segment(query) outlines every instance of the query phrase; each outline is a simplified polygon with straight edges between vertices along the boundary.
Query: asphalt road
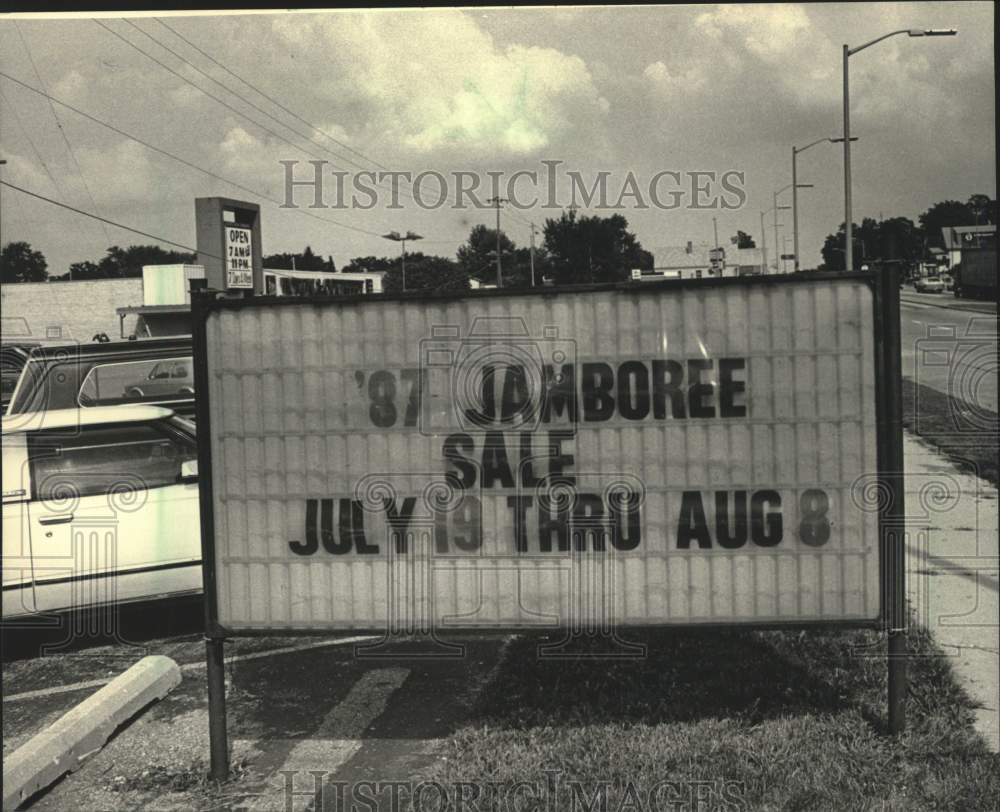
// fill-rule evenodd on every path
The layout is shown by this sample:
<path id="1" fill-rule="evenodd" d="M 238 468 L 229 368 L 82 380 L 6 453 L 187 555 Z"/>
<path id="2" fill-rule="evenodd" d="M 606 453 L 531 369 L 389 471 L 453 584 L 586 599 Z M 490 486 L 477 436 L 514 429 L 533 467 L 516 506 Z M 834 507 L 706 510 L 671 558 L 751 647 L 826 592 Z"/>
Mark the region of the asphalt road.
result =
<path id="1" fill-rule="evenodd" d="M 901 295 L 902 358 L 903 375 L 941 392 L 960 398 L 981 408 L 998 412 L 997 372 L 997 307 L 989 302 L 956 299 L 950 294 L 919 294 L 905 288 Z"/>

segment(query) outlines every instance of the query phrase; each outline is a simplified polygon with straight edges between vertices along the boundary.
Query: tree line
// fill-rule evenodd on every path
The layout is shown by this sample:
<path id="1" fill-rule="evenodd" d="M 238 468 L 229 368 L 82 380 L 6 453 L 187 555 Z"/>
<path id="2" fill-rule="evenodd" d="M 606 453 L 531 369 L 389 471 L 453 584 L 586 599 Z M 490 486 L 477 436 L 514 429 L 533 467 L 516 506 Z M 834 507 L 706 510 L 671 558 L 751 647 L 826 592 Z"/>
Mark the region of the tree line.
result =
<path id="1" fill-rule="evenodd" d="M 496 283 L 498 244 L 504 287 L 531 286 L 534 265 L 534 283 L 571 284 L 627 280 L 633 268 L 652 269 L 653 257 L 628 228 L 627 220 L 619 213 L 608 217 L 580 216 L 572 209 L 544 223 L 541 242 L 532 253 L 531 247 L 517 245 L 506 233 L 481 225 L 474 226 L 454 257 L 435 256 L 417 251 L 406 253 L 406 291 L 435 292 L 468 290 L 472 280 L 486 284 Z M 163 249 L 155 245 L 112 246 L 101 260 L 73 263 L 66 274 L 50 276 L 44 256 L 25 242 L 10 242 L 2 248 L 2 281 L 6 283 L 140 277 L 143 265 L 193 263 L 195 254 Z M 383 287 L 389 293 L 403 290 L 401 255 L 355 257 L 342 267 L 343 272 L 384 271 Z M 321 257 L 308 246 L 301 253 L 277 253 L 263 257 L 264 268 L 317 271 L 333 273 L 337 270 L 332 256 Z"/>
<path id="2" fill-rule="evenodd" d="M 900 262 L 909 267 L 931 258 L 930 248 L 944 248 L 942 229 L 950 227 L 982 225 L 997 225 L 997 202 L 986 195 L 974 194 L 965 202 L 947 200 L 934 204 L 919 216 L 917 224 L 905 217 L 892 217 L 884 219 L 864 218 L 860 224 L 853 224 L 854 259 L 856 267 L 867 263 Z M 837 232 L 826 237 L 822 250 L 823 261 L 819 270 L 843 270 L 845 266 L 845 228 L 842 222 Z"/>

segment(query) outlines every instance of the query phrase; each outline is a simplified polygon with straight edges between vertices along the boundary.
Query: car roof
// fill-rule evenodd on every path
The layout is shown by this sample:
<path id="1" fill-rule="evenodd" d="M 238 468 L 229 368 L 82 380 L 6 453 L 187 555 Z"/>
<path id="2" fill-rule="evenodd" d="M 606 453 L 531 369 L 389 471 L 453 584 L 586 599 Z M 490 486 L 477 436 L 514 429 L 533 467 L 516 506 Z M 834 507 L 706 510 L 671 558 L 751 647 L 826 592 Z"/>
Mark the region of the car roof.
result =
<path id="1" fill-rule="evenodd" d="M 151 405 L 123 405 L 117 406 L 60 409 L 11 415 L 2 419 L 2 434 L 10 434 L 20 432 L 82 427 L 98 425 L 153 421 L 171 417 L 174 413 L 172 409 Z"/>
<path id="2" fill-rule="evenodd" d="M 31 352 L 31 359 L 53 359 L 60 360 L 66 358 L 68 353 L 74 358 L 113 358 L 119 356 L 127 357 L 177 351 L 190 352 L 192 348 L 192 340 L 190 336 L 169 336 L 163 337 L 146 338 L 129 341 L 79 343 L 75 344 L 43 345 L 33 348 Z"/>

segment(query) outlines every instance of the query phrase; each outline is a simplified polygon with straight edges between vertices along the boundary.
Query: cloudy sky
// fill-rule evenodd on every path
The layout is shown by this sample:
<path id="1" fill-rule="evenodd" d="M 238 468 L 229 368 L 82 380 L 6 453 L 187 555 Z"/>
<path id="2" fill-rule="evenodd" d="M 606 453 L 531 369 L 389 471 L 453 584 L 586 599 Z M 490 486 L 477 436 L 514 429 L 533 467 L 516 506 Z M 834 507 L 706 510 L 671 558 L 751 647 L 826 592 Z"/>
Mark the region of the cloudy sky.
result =
<path id="1" fill-rule="evenodd" d="M 854 216 L 916 216 L 937 200 L 996 193 L 993 9 L 989 2 L 640 8 L 420 10 L 224 16 L 171 16 L 0 19 L 0 71 L 205 170 L 273 199 L 283 199 L 284 160 L 328 160 L 332 169 L 456 173 L 536 171 L 544 177 L 542 161 L 556 161 L 592 182 L 595 172 L 608 171 L 609 202 L 614 203 L 630 171 L 643 191 L 658 172 L 743 172 L 746 200 L 736 209 L 692 209 L 690 193 L 676 209 L 638 208 L 633 196 L 620 209 L 646 248 L 711 241 L 716 216 L 721 241 L 741 229 L 760 238 L 760 210 L 771 208 L 773 192 L 790 182 L 791 147 L 842 133 L 841 50 L 899 28 L 958 28 L 959 36 L 939 39 L 895 37 L 851 58 Z M 396 209 L 387 193 L 370 209 L 288 211 L 115 133 L 0 77 L 3 180 L 184 245 L 194 245 L 194 197 L 216 195 L 261 201 L 265 253 L 300 250 L 307 243 L 342 266 L 353 256 L 396 252 L 379 234 L 410 229 L 426 237 L 421 250 L 450 256 L 475 224 L 495 222 L 492 209 L 421 209 L 402 191 Z M 61 273 L 70 262 L 99 258 L 109 245 L 150 241 L 3 189 L 1 240 L 26 240 L 46 254 L 52 272 Z M 805 266 L 817 264 L 823 238 L 844 219 L 841 148 L 823 143 L 799 158 L 800 181 L 815 186 L 800 193 L 801 254 Z M 554 212 L 537 207 L 504 215 L 504 228 L 518 244 L 528 244 L 530 220 L 540 225 Z M 332 176 L 325 202 L 336 203 Z M 437 185 L 429 183 L 425 197 L 434 201 Z M 790 245 L 791 217 L 782 213 Z"/>

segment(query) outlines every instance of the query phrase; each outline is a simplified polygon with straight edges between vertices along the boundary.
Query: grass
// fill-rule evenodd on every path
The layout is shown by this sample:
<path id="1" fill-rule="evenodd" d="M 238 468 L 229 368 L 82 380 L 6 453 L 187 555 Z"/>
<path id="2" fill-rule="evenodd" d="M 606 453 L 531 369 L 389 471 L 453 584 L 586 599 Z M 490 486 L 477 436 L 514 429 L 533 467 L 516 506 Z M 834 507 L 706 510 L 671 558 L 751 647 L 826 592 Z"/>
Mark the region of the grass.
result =
<path id="1" fill-rule="evenodd" d="M 571 660 L 537 658 L 535 639 L 517 638 L 467 723 L 447 740 L 444 759 L 430 777 L 446 785 L 466 781 L 512 785 L 519 781 L 545 782 L 544 770 L 560 770 L 556 809 L 584 809 L 603 790 L 607 803 L 594 809 L 721 808 L 723 792 L 735 793 L 739 805 L 727 808 L 819 810 L 902 809 L 993 809 L 1000 794 L 1000 757 L 990 753 L 973 729 L 970 703 L 954 682 L 947 663 L 924 633 L 912 633 L 907 730 L 897 739 L 885 734 L 886 670 L 882 637 L 874 632 L 771 632 L 687 630 L 659 630 L 627 635 L 648 645 L 646 658 L 618 662 L 581 656 Z M 691 801 L 695 791 L 714 793 L 715 806 L 663 806 L 670 798 Z M 662 781 L 676 782 L 652 802 L 649 791 Z M 713 782 L 710 789 L 694 790 L 698 782 Z"/>
<path id="2" fill-rule="evenodd" d="M 905 428 L 940 450 L 961 468 L 979 476 L 998 486 L 998 454 L 994 438 L 997 434 L 998 415 L 980 407 L 973 407 L 958 398 L 948 395 L 904 377 L 903 382 L 903 422 Z M 991 432 L 993 436 L 984 441 Z"/>

